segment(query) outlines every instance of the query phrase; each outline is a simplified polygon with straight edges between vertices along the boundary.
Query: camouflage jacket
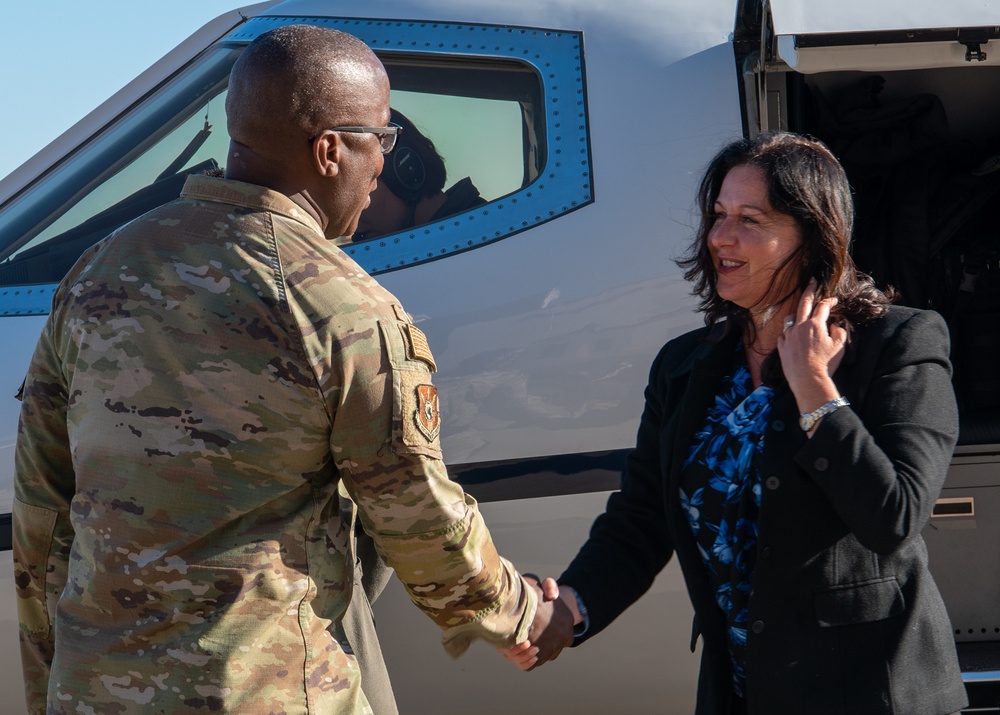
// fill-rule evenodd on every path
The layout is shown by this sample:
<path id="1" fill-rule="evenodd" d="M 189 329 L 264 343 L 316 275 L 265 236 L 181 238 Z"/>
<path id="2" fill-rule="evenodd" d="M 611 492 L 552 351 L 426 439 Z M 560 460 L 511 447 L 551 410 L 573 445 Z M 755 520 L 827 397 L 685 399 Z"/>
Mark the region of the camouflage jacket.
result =
<path id="1" fill-rule="evenodd" d="M 438 399 L 430 378 L 435 363 L 426 342 L 394 297 L 324 236 L 315 221 L 287 197 L 260 187 L 209 177 L 192 177 L 178 200 L 142 216 L 81 257 L 59 287 L 25 382 L 16 453 L 14 548 L 22 653 L 30 713 L 366 713 L 355 659 L 343 648 L 340 622 L 351 593 L 354 509 L 416 604 L 442 628 L 445 648 L 456 656 L 477 636 L 505 646 L 525 640 L 536 598 L 509 563 L 498 556 L 474 501 L 449 479 L 440 454 Z"/>

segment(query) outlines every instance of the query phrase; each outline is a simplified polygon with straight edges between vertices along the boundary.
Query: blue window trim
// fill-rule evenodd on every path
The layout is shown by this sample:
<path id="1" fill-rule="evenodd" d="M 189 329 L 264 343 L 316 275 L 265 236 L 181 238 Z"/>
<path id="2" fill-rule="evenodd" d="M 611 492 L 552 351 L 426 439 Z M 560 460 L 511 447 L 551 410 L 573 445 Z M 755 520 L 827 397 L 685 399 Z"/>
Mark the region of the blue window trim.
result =
<path id="1" fill-rule="evenodd" d="M 7 286 L 0 288 L 0 317 L 28 316 L 47 315 L 50 311 L 53 295 L 58 284 L 40 284 L 25 286 Z"/>
<path id="2" fill-rule="evenodd" d="M 412 21 L 260 16 L 243 24 L 224 41 L 245 44 L 262 33 L 279 26 L 301 23 L 339 29 L 359 37 L 378 53 L 430 54 L 448 58 L 494 58 L 525 63 L 533 67 L 542 83 L 545 130 L 543 172 L 526 187 L 478 207 L 417 228 L 341 247 L 371 275 L 432 261 L 502 240 L 593 203 L 592 167 L 582 33 L 538 28 Z M 49 314 L 55 284 L 0 287 L 0 317 L 40 315 Z"/>
<path id="3" fill-rule="evenodd" d="M 526 63 L 533 67 L 542 81 L 546 139 L 543 171 L 529 186 L 476 208 L 411 230 L 341 247 L 371 275 L 435 260 L 501 240 L 551 220 L 593 202 L 591 152 L 589 138 L 582 33 L 537 28 L 398 20 L 374 20 L 261 16 L 253 19 L 230 34 L 227 41 L 246 42 L 273 28 L 289 24 L 310 24 L 337 29 L 357 36 L 377 52 L 421 53 L 449 57 L 495 58 Z"/>

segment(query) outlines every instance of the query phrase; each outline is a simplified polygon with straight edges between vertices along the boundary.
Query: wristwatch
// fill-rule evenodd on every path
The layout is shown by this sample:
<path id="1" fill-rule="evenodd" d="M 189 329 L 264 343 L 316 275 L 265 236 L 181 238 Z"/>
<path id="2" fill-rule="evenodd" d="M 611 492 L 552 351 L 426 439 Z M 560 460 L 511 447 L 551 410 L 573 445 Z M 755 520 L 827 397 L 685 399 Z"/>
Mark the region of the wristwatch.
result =
<path id="1" fill-rule="evenodd" d="M 850 405 L 849 401 L 844 397 L 839 397 L 829 401 L 810 413 L 802 413 L 800 416 L 799 425 L 803 431 L 809 432 L 822 417 L 837 410 L 841 407 Z"/>

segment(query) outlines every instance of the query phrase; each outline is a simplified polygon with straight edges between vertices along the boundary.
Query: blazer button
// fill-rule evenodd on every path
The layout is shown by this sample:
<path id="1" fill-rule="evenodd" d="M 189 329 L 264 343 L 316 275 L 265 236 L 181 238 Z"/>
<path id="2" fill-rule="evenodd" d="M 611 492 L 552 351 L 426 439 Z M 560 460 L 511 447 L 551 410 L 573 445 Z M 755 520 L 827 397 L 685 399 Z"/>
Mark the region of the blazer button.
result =
<path id="1" fill-rule="evenodd" d="M 768 546 L 763 548 L 761 552 L 762 558 L 768 558 L 771 554 L 771 547 Z"/>
<path id="2" fill-rule="evenodd" d="M 829 466 L 829 462 L 826 458 L 820 457 L 815 460 L 814 464 L 814 468 L 818 471 L 822 472 L 827 470 Z"/>
<path id="3" fill-rule="evenodd" d="M 752 632 L 756 634 L 760 634 L 764 629 L 764 622 L 761 620 L 755 620 L 751 627 Z"/>
<path id="4" fill-rule="evenodd" d="M 777 419 L 772 422 L 772 429 L 777 432 L 783 432 L 785 429 L 785 421 Z"/>
<path id="5" fill-rule="evenodd" d="M 780 485 L 780 479 L 775 476 L 769 476 L 765 481 L 765 485 L 767 489 L 772 490 L 777 490 Z"/>

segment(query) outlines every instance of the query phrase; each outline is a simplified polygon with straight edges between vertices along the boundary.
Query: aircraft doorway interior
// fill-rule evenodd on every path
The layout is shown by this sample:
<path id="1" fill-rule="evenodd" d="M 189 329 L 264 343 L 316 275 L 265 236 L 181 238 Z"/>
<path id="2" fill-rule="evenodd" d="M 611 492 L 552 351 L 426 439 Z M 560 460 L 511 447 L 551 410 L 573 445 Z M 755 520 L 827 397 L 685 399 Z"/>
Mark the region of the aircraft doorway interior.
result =
<path id="1" fill-rule="evenodd" d="M 881 285 L 894 287 L 900 304 L 939 311 L 949 326 L 954 387 L 959 406 L 959 439 L 942 494 L 923 533 L 933 573 L 951 619 L 972 712 L 1000 712 L 1000 612 L 1000 572 L 996 567 L 1000 517 L 1000 379 L 995 365 L 1000 348 L 1000 232 L 995 215 L 1000 196 L 1000 132 L 994 119 L 1000 111 L 1000 99 L 994 89 L 1000 81 L 1000 69 L 995 52 L 996 26 L 899 32 L 891 15 L 881 26 L 878 12 L 865 13 L 865 32 L 843 32 L 838 25 L 812 25 L 809 14 L 781 13 L 794 3 L 772 2 L 770 15 L 736 39 L 738 64 L 744 71 L 745 129 L 751 134 L 766 127 L 810 134 L 824 141 L 844 164 L 854 193 L 856 216 L 852 252 L 857 265 Z M 952 22 L 982 18 L 980 3 L 965 3 L 953 8 Z"/>
<path id="2" fill-rule="evenodd" d="M 856 193 L 857 219 L 853 252 L 858 265 L 884 285 L 896 286 L 900 303 L 939 311 L 949 324 L 954 387 L 959 404 L 960 437 L 943 491 L 924 535 L 930 557 L 930 567 L 949 611 L 972 707 L 1000 705 L 976 678 L 979 671 L 995 671 L 1000 661 L 1000 614 L 997 609 L 1000 573 L 996 567 L 996 547 L 1000 540 L 1000 380 L 995 364 L 1000 348 L 1000 230 L 994 216 L 1000 197 L 1000 135 L 990 117 L 1000 110 L 993 88 L 1000 79 L 1000 67 L 965 67 L 870 73 L 827 73 L 789 76 L 789 88 L 794 92 L 792 124 L 821 138 L 840 156 Z"/>
<path id="3" fill-rule="evenodd" d="M 385 214 L 384 189 L 396 194 L 404 215 L 398 223 L 362 221 L 365 231 L 341 240 L 342 248 L 372 274 L 425 262 L 492 243 L 592 202 L 591 169 L 580 34 L 517 28 L 317 19 L 308 21 L 358 34 L 379 53 L 391 78 L 393 107 L 406 123 L 398 150 L 389 156 L 373 200 L 372 215 Z M 56 284 L 85 249 L 154 207 L 178 197 L 187 174 L 223 172 L 228 146 L 224 100 L 229 71 L 248 40 L 288 19 L 260 18 L 247 22 L 220 47 L 210 49 L 158 91 L 123 116 L 0 210 L 0 286 L 37 286 L 17 293 L 16 315 L 47 314 L 50 292 L 40 288 Z M 433 211 L 421 211 L 423 194 L 437 199 Z"/>

